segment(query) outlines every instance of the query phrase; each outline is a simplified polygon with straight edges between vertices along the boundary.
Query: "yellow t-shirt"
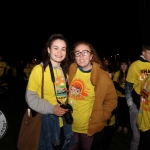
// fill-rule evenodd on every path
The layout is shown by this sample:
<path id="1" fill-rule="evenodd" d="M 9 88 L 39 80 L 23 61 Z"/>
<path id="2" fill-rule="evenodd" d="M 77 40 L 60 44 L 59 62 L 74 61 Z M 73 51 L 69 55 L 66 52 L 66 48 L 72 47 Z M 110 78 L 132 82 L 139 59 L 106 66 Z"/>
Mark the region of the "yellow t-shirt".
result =
<path id="1" fill-rule="evenodd" d="M 77 71 L 69 87 L 69 104 L 72 105 L 73 109 L 73 114 L 74 121 L 72 125 L 72 127 L 73 131 L 79 133 L 83 133 L 87 134 L 88 125 L 90 116 L 92 111 L 93 106 L 95 97 L 94 87 L 91 83 L 90 79 L 91 73 L 84 73 L 77 69 Z"/>
<path id="2" fill-rule="evenodd" d="M 150 128 L 150 75 L 146 78 L 145 79 L 142 84 L 141 92 L 140 101 L 140 108 L 138 113 L 137 122 L 139 129 L 144 132 L 145 131 L 149 130 Z"/>
<path id="3" fill-rule="evenodd" d="M 118 79 L 120 72 L 120 70 L 119 70 L 117 71 L 116 71 L 113 77 L 113 81 L 117 82 L 118 84 Z M 125 97 L 125 95 L 122 95 L 122 93 L 116 89 L 117 96 L 121 97 Z M 122 80 L 122 84 L 118 85 L 124 89 L 125 87 L 125 78 L 123 82 Z"/>
<path id="4" fill-rule="evenodd" d="M 0 62 L 0 78 L 2 76 L 4 72 L 4 68 L 6 67 L 6 62 Z"/>
<path id="5" fill-rule="evenodd" d="M 144 79 L 145 78 L 149 75 L 147 74 L 150 74 L 150 62 L 143 62 L 139 60 L 138 60 L 134 62 L 130 65 L 130 66 L 128 70 L 128 75 L 127 73 L 126 81 L 127 81 L 131 83 L 133 83 L 133 86 L 134 90 L 138 93 L 136 94 L 140 94 L 140 91 L 141 83 Z"/>
<path id="6" fill-rule="evenodd" d="M 61 103 L 64 103 L 66 101 L 67 97 L 66 83 L 64 78 L 62 74 L 62 70 L 58 69 L 53 69 L 55 78 L 55 83 L 56 93 L 56 97 L 55 94 L 53 83 L 51 79 L 50 71 L 49 66 L 47 66 L 45 71 L 44 72 L 44 90 L 43 95 L 44 93 L 44 99 L 50 103 L 50 104 L 54 105 L 58 104 L 57 100 L 58 99 Z M 38 93 L 39 97 L 41 97 L 41 93 L 42 75 L 42 70 L 41 65 L 36 65 L 32 70 L 31 74 L 30 75 L 27 87 L 27 89 L 32 91 Z M 62 117 L 60 117 L 60 126 L 64 125 L 63 124 L 62 121 Z M 57 95 L 57 99 L 56 98 Z"/>

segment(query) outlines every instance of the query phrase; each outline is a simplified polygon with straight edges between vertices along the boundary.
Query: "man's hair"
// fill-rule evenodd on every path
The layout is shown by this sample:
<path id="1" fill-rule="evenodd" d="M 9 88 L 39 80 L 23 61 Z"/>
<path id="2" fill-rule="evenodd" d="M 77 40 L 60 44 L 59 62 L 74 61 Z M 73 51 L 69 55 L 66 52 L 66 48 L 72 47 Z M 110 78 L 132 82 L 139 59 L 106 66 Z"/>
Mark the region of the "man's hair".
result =
<path id="1" fill-rule="evenodd" d="M 143 41 L 142 45 L 142 49 L 143 51 L 148 50 L 150 50 L 150 39 L 145 39 L 147 40 Z"/>

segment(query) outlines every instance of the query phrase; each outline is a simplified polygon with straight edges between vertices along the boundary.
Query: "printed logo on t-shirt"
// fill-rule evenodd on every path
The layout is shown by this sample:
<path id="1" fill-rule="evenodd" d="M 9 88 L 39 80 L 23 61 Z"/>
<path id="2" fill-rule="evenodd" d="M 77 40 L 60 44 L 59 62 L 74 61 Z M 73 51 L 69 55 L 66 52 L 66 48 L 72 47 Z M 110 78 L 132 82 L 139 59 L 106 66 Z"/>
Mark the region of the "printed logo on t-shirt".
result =
<path id="1" fill-rule="evenodd" d="M 150 70 L 146 69 L 142 69 L 141 71 L 140 69 L 140 76 L 139 77 L 141 81 L 145 79 L 148 75 L 149 73 L 150 75 Z"/>
<path id="2" fill-rule="evenodd" d="M 75 79 L 71 84 L 69 88 L 69 97 L 74 99 L 77 100 L 84 100 L 84 97 L 89 95 L 87 94 L 88 92 L 86 91 L 90 90 L 85 88 L 85 83 L 80 79 Z"/>
<path id="3" fill-rule="evenodd" d="M 55 84 L 56 90 L 57 99 L 62 103 L 66 103 L 65 102 L 67 98 L 67 93 L 66 82 L 64 80 L 62 76 L 57 76 Z"/>

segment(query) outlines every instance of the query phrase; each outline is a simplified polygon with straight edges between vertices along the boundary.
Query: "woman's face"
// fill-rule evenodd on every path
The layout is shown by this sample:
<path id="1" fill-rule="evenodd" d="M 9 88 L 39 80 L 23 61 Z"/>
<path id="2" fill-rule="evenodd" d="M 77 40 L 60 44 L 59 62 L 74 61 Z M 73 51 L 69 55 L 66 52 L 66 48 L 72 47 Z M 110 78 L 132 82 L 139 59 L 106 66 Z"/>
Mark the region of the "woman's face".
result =
<path id="1" fill-rule="evenodd" d="M 86 45 L 84 44 L 80 44 L 77 46 L 76 47 L 74 51 L 76 63 L 81 67 L 82 67 L 83 70 L 86 71 L 91 69 L 92 68 L 91 61 L 91 60 L 93 56 L 90 52 L 90 48 Z"/>
<path id="2" fill-rule="evenodd" d="M 120 65 L 122 71 L 125 72 L 127 70 L 128 66 L 126 63 L 122 62 Z"/>
<path id="3" fill-rule="evenodd" d="M 66 45 L 65 41 L 58 39 L 56 40 L 52 43 L 52 44 L 50 48 L 48 46 L 48 50 L 47 48 L 49 55 L 50 53 L 50 59 L 51 63 L 55 66 L 60 66 L 60 63 L 65 59 L 66 55 Z"/>

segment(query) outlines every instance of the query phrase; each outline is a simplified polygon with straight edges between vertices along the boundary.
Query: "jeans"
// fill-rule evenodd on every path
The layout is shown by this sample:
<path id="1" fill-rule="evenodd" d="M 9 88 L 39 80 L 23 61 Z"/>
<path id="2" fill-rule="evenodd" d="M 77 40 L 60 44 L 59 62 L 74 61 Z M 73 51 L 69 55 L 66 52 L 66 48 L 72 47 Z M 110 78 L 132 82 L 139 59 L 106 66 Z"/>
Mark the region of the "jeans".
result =
<path id="1" fill-rule="evenodd" d="M 133 106 L 130 106 L 129 110 L 130 116 L 130 122 L 131 128 L 133 132 L 132 139 L 130 145 L 130 150 L 138 150 L 139 143 L 140 139 L 140 132 L 136 123 L 138 112 L 138 110 L 135 104 L 131 105 Z"/>
<path id="2" fill-rule="evenodd" d="M 59 120 L 57 116 L 50 114 L 43 114 L 42 117 L 41 134 L 40 133 L 39 149 L 37 150 L 53 150 L 53 147 L 57 148 L 61 146 L 58 145 L 60 145 L 64 146 L 60 149 L 63 150 L 68 150 L 68 148 L 74 144 L 75 144 L 74 133 L 72 131 L 71 124 L 67 124 L 63 118 L 63 122 L 64 124 L 63 127 L 63 136 L 61 136 L 61 137 L 66 139 L 62 140 L 64 139 L 60 139 L 60 132 Z"/>

